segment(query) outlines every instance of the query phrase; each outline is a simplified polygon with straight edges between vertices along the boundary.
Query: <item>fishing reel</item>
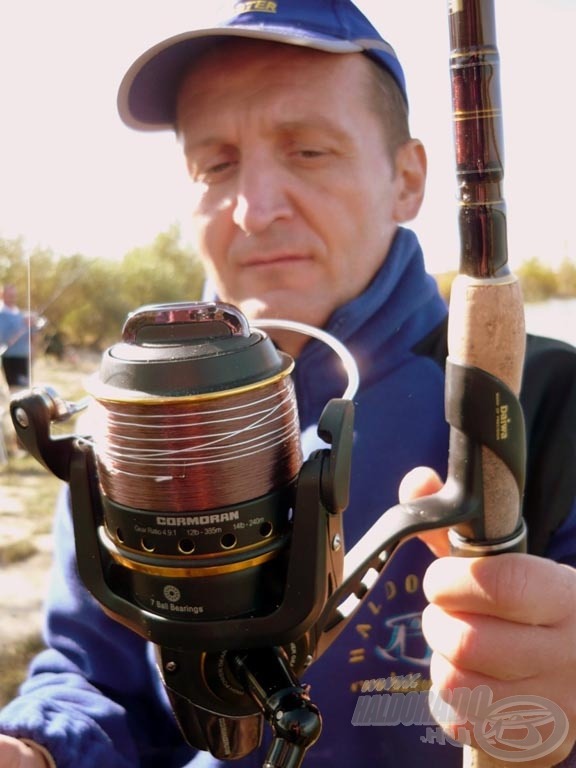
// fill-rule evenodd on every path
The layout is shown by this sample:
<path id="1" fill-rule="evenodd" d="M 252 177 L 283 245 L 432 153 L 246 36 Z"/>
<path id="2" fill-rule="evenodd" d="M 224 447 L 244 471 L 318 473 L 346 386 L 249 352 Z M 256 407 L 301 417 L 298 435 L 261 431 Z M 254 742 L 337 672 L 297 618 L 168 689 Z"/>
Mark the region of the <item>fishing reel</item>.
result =
<path id="1" fill-rule="evenodd" d="M 108 614 L 156 645 L 160 673 L 182 730 L 190 743 L 223 759 L 241 757 L 259 746 L 263 712 L 273 721 L 279 740 L 273 748 L 283 755 L 287 744 L 311 744 L 320 733 L 320 716 L 297 677 L 315 657 L 315 643 L 312 630 L 332 591 L 342 583 L 344 553 L 341 515 L 347 505 L 352 441 L 353 406 L 349 397 L 328 402 L 318 429 L 328 447 L 303 461 L 297 408 L 291 376 L 294 360 L 277 349 L 265 332 L 251 328 L 237 308 L 221 303 L 194 303 L 143 307 L 128 318 L 120 342 L 104 352 L 99 373 L 87 382 L 91 400 L 85 422 L 91 424 L 85 436 L 52 437 L 51 425 L 78 410 L 49 390 L 32 391 L 11 402 L 13 422 L 23 444 L 44 466 L 69 483 L 78 567 L 82 580 Z"/>
<path id="2" fill-rule="evenodd" d="M 23 393 L 11 402 L 12 419 L 22 444 L 49 470 L 69 483 L 77 560 L 81 579 L 109 615 L 155 645 L 160 674 L 182 732 L 190 744 L 221 759 L 239 759 L 260 746 L 264 719 L 274 731 L 265 768 L 297 768 L 321 732 L 321 716 L 298 677 L 327 649 L 344 628 L 401 542 L 421 531 L 453 525 L 479 539 L 482 515 L 481 462 L 482 442 L 464 433 L 461 415 L 448 412 L 456 426 L 452 431 L 449 479 L 439 494 L 388 509 L 345 557 L 342 516 L 348 502 L 353 430 L 353 400 L 358 372 L 345 348 L 322 331 L 295 323 L 265 320 L 253 329 L 239 310 L 225 303 L 192 303 L 143 307 L 128 317 L 120 342 L 105 351 L 98 374 L 89 381 L 91 424 L 85 435 L 53 436 L 51 426 L 79 409 L 47 389 Z M 290 374 L 295 361 L 275 347 L 263 327 L 280 327 L 314 336 L 330 344 L 344 361 L 350 383 L 343 398 L 327 402 L 317 432 L 327 446 L 302 459 L 297 408 Z M 483 385 L 489 402 L 495 386 L 515 417 L 514 396 L 487 379 Z M 478 389 L 478 378 L 457 372 L 448 376 L 466 391 Z"/>

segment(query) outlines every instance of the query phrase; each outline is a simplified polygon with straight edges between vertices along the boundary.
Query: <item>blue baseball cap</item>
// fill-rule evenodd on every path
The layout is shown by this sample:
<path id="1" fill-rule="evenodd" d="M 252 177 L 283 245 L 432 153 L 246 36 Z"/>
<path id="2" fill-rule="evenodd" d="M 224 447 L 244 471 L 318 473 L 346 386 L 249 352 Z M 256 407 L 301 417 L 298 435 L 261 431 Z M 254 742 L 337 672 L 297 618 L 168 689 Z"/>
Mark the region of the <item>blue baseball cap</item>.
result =
<path id="1" fill-rule="evenodd" d="M 392 74 L 407 104 L 406 84 L 403 70 L 393 48 L 350 0 L 236 0 L 231 3 L 231 15 L 215 27 L 189 31 L 169 38 L 149 49 L 134 62 L 122 80 L 118 95 L 118 108 L 121 119 L 130 127 L 144 131 L 174 129 L 177 92 L 184 73 L 188 71 L 194 57 L 210 46 L 223 41 L 231 36 L 266 40 L 312 48 L 333 53 L 361 52 Z"/>

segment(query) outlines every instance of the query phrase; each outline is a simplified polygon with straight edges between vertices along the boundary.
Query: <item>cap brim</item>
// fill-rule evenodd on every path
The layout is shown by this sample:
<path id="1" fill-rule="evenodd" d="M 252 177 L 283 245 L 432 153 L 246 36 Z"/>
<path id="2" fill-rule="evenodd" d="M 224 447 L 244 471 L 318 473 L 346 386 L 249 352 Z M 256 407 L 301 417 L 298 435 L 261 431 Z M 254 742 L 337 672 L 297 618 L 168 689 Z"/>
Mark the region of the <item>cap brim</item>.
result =
<path id="1" fill-rule="evenodd" d="M 333 53 L 351 53 L 366 50 L 362 45 L 348 41 L 318 34 L 313 35 L 302 29 L 268 26 L 264 28 L 237 25 L 232 27 L 219 27 L 192 31 L 174 36 L 150 48 L 135 61 L 124 76 L 119 88 L 117 105 L 121 119 L 128 126 L 141 131 L 153 131 L 173 129 L 175 121 L 175 108 L 177 92 L 182 79 L 194 58 L 221 39 L 236 37 L 260 39 L 302 46 Z"/>

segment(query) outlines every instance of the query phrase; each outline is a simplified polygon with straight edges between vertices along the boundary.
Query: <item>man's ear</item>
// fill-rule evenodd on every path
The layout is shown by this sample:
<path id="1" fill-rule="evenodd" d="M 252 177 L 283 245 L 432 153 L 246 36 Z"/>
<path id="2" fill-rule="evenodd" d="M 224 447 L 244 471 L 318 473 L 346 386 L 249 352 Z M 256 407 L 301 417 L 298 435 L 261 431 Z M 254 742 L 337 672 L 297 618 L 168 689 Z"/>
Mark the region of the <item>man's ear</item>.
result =
<path id="1" fill-rule="evenodd" d="M 422 203 L 425 187 L 427 168 L 427 159 L 424 147 L 418 139 L 411 139 L 398 148 L 395 159 L 395 177 L 397 185 L 397 196 L 394 211 L 396 222 L 401 223 L 414 219 L 418 213 Z"/>

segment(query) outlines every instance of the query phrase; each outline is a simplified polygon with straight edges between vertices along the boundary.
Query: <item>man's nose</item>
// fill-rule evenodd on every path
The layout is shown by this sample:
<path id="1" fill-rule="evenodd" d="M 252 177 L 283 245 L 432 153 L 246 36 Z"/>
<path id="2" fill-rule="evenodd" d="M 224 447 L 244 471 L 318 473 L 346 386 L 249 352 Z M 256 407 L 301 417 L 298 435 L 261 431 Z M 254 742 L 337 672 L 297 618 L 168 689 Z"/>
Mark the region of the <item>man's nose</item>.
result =
<path id="1" fill-rule="evenodd" d="M 234 223 L 246 234 L 257 234 L 265 229 L 277 220 L 290 218 L 292 214 L 292 208 L 285 173 L 271 161 L 262 160 L 254 163 L 245 162 L 240 169 L 238 176 L 238 183 L 233 218 Z"/>

